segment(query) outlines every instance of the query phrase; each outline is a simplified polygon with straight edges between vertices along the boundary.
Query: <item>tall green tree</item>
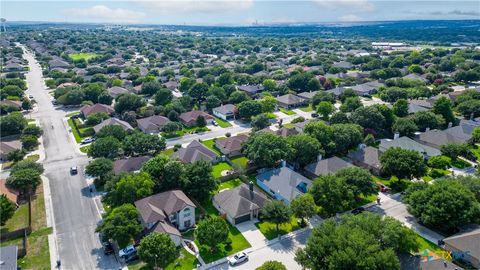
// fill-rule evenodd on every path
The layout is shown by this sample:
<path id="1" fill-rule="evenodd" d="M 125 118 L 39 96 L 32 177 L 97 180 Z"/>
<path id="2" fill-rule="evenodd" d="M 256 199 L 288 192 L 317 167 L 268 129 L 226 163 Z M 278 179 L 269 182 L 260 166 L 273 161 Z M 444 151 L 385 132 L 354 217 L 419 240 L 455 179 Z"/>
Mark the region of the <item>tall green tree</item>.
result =
<path id="1" fill-rule="evenodd" d="M 100 183 L 105 183 L 107 176 L 112 173 L 113 169 L 113 163 L 114 162 L 109 159 L 105 158 L 99 158 L 92 160 L 86 167 L 85 171 L 87 175 L 98 178 Z"/>
<path id="2" fill-rule="evenodd" d="M 279 232 L 279 225 L 289 222 L 291 217 L 291 211 L 282 201 L 274 200 L 265 204 L 263 208 L 261 210 L 261 216 L 263 220 L 267 221 L 276 225 L 276 229 L 278 235 Z"/>
<path id="3" fill-rule="evenodd" d="M 293 150 L 291 155 L 288 160 L 293 164 L 298 164 L 301 168 L 313 162 L 317 159 L 318 155 L 324 155 L 325 153 L 321 147 L 320 143 L 314 138 L 305 134 L 297 134 L 299 135 L 294 135 L 287 137 L 286 141 L 290 146 Z"/>
<path id="4" fill-rule="evenodd" d="M 117 139 L 113 137 L 109 136 L 110 137 L 105 137 L 97 139 L 96 141 L 91 144 L 89 149 L 88 151 L 88 155 L 94 158 L 98 158 L 101 157 L 113 159 L 119 155 L 121 148 L 121 142 Z"/>
<path id="5" fill-rule="evenodd" d="M 7 198 L 6 195 L 2 194 L 1 196 L 0 194 L 0 213 L 1 211 L 0 220 L 0 224 L 1 226 L 5 225 L 8 220 L 13 217 L 14 214 L 16 209 L 16 205 Z"/>
<path id="6" fill-rule="evenodd" d="M 292 149 L 289 144 L 286 143 L 286 139 L 282 137 L 274 135 L 269 133 L 261 132 L 262 133 L 257 133 L 249 137 L 244 146 L 243 153 L 259 167 L 273 167 L 276 162 L 283 159 L 287 159 L 292 153 Z"/>
<path id="7" fill-rule="evenodd" d="M 141 260 L 145 262 L 150 266 L 157 268 L 158 267 L 164 268 L 171 263 L 177 258 L 178 254 L 175 244 L 168 234 L 163 233 L 159 233 L 153 232 L 142 239 L 138 248 L 138 254 Z"/>
<path id="8" fill-rule="evenodd" d="M 256 270 L 287 270 L 287 267 L 286 269 L 285 265 L 278 261 L 267 261 L 260 266 L 255 269 Z"/>
<path id="9" fill-rule="evenodd" d="M 186 172 L 185 183 L 184 188 L 187 194 L 191 196 L 200 201 L 202 201 L 208 198 L 211 191 L 215 190 L 217 186 L 217 181 L 213 178 L 212 171 L 212 167 L 210 163 L 206 161 L 200 160 L 193 163 L 186 165 Z"/>
<path id="10" fill-rule="evenodd" d="M 440 115 L 445 119 L 446 123 L 454 123 L 455 121 L 455 117 L 453 113 L 452 104 L 450 100 L 447 97 L 443 96 L 438 99 L 435 102 L 432 109 L 432 112 Z"/>
<path id="11" fill-rule="evenodd" d="M 400 117 L 404 117 L 408 115 L 408 109 L 409 109 L 408 105 L 408 101 L 404 99 L 398 99 L 393 105 L 393 111 L 396 116 Z"/>
<path id="12" fill-rule="evenodd" d="M 366 196 L 375 195 L 378 193 L 378 189 L 374 181 L 372 176 L 368 170 L 359 167 L 354 166 L 341 169 L 335 173 L 335 177 L 339 177 L 344 179 L 346 183 L 352 191 L 354 196 L 358 199 L 360 198 L 360 195 Z"/>
<path id="13" fill-rule="evenodd" d="M 345 179 L 331 175 L 327 175 L 325 176 L 321 176 L 315 179 L 312 185 L 309 190 L 309 193 L 312 194 L 314 200 L 317 206 L 321 207 L 321 211 L 327 216 L 332 216 L 336 214 L 336 213 L 340 213 L 352 208 L 355 201 L 355 197 L 353 192 L 346 183 Z"/>
<path id="14" fill-rule="evenodd" d="M 389 175 L 396 175 L 399 179 L 406 178 L 410 179 L 413 177 L 417 177 L 421 176 L 425 172 L 424 161 L 422 155 L 418 152 L 414 150 L 410 150 L 404 149 L 397 147 L 393 147 L 388 149 L 384 152 L 380 158 L 380 161 L 382 165 L 382 171 Z"/>
<path id="15" fill-rule="evenodd" d="M 206 218 L 202 220 L 197 224 L 197 228 L 195 231 L 195 236 L 199 243 L 203 245 L 206 245 L 210 247 L 212 251 L 215 251 L 218 244 L 223 243 L 228 239 L 229 230 L 226 221 L 219 217 L 215 216 L 213 217 Z"/>
<path id="16" fill-rule="evenodd" d="M 303 220 L 307 219 L 315 215 L 316 211 L 316 206 L 313 198 L 312 195 L 307 193 L 307 194 L 302 195 L 297 197 L 292 200 L 290 204 L 290 208 L 295 217 L 299 218 Z"/>
<path id="17" fill-rule="evenodd" d="M 107 190 L 108 192 L 104 199 L 112 206 L 118 206 L 127 203 L 134 203 L 135 201 L 153 194 L 153 189 L 155 184 L 150 175 L 144 172 L 134 173 L 122 175 L 120 179 L 111 187 Z"/>
<path id="18" fill-rule="evenodd" d="M 129 245 L 136 236 L 142 231 L 142 227 L 138 220 L 138 212 L 136 208 L 131 204 L 125 204 L 115 208 L 103 215 L 103 222 L 98 225 L 96 231 L 101 232 L 104 236 L 117 242 L 120 248 L 123 248 Z"/>

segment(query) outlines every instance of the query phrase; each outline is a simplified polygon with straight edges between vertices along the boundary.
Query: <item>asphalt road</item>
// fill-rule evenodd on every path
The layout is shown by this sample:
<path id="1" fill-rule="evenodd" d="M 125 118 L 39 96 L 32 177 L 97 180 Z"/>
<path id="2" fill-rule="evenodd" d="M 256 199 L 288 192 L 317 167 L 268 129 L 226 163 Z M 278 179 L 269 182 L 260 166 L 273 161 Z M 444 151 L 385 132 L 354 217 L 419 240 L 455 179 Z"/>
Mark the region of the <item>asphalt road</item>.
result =
<path id="1" fill-rule="evenodd" d="M 51 191 L 56 238 L 56 242 L 61 263 L 61 269 L 118 269 L 119 265 L 113 256 L 105 256 L 102 251 L 101 244 L 98 236 L 95 232 L 96 225 L 101 219 L 99 207 L 89 193 L 89 189 L 83 171 L 88 162 L 88 158 L 77 151 L 73 137 L 69 134 L 68 127 L 65 121 L 65 112 L 54 107 L 51 102 L 51 98 L 44 85 L 41 68 L 31 53 L 27 52 L 23 55 L 28 61 L 30 70 L 27 75 L 28 94 L 32 94 L 37 103 L 38 110 L 31 115 L 38 119 L 43 130 L 43 142 L 45 150 L 45 159 L 43 163 L 45 170 L 45 175 L 49 180 Z M 71 176 L 69 171 L 71 166 L 78 166 L 79 174 Z"/>

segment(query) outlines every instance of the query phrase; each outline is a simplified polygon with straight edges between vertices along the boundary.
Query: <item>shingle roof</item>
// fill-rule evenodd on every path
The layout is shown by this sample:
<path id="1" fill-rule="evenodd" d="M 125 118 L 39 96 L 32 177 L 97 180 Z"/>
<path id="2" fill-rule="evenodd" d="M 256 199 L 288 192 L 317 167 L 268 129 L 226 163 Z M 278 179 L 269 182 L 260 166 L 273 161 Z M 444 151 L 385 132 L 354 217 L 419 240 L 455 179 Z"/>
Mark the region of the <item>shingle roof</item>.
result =
<path id="1" fill-rule="evenodd" d="M 142 199 L 135 202 L 135 205 L 139 212 L 143 220 L 147 223 L 161 221 L 166 220 L 169 214 L 175 213 L 183 209 L 187 206 L 196 207 L 194 203 L 180 190 L 172 190 L 153 195 Z"/>
<path id="2" fill-rule="evenodd" d="M 268 200 L 266 196 L 261 193 L 254 191 L 250 191 L 247 185 L 243 184 L 235 188 L 222 191 L 214 196 L 213 199 L 228 215 L 234 218 L 244 215 L 255 209 L 261 209 L 266 201 Z"/>
<path id="3" fill-rule="evenodd" d="M 113 170 L 114 173 L 127 172 L 132 172 L 140 170 L 143 164 L 151 158 L 150 156 L 140 156 L 138 157 L 128 157 L 130 158 L 116 160 L 114 163 Z"/>
<path id="4" fill-rule="evenodd" d="M 417 142 L 408 137 L 404 136 L 397 139 L 392 140 L 390 139 L 384 139 L 380 140 L 379 150 L 383 152 L 392 147 L 399 147 L 403 149 L 412 150 L 417 151 L 422 154 L 425 154 L 430 157 L 435 156 L 441 155 L 441 152 L 437 149 L 434 148 Z"/>
<path id="5" fill-rule="evenodd" d="M 295 105 L 300 104 L 305 102 L 305 99 L 302 98 L 298 96 L 291 94 L 285 94 L 287 95 L 280 96 L 276 98 L 277 102 L 278 102 L 289 105 Z"/>
<path id="6" fill-rule="evenodd" d="M 381 164 L 379 158 L 379 150 L 376 148 L 369 146 L 366 147 L 358 150 L 349 154 L 348 156 L 353 160 L 357 161 L 375 168 L 379 169 L 381 168 Z"/>
<path id="7" fill-rule="evenodd" d="M 238 134 L 238 135 L 231 137 L 227 138 L 219 139 L 216 140 L 216 146 L 220 148 L 225 149 L 230 152 L 235 151 L 240 151 L 242 147 L 242 143 L 246 141 L 247 140 L 249 136 L 245 134 Z"/>
<path id="8" fill-rule="evenodd" d="M 99 124 L 93 127 L 93 128 L 96 133 L 102 129 L 103 127 L 113 125 L 117 125 L 121 126 L 124 130 L 132 130 L 133 128 L 130 124 L 117 118 L 110 118 L 103 121 Z"/>
<path id="9" fill-rule="evenodd" d="M 232 104 L 227 104 L 220 106 L 213 109 L 213 111 L 215 111 L 222 114 L 233 113 L 236 111 L 236 106 Z"/>
<path id="10" fill-rule="evenodd" d="M 171 155 L 174 158 L 179 158 L 182 162 L 187 163 L 192 163 L 196 161 L 203 160 L 210 162 L 217 158 L 217 154 L 196 140 L 194 140 L 185 148 L 181 148 L 179 149 Z"/>
<path id="11" fill-rule="evenodd" d="M 345 161 L 335 156 L 330 158 L 329 158 L 318 161 L 305 166 L 305 170 L 315 175 L 319 176 L 321 175 L 332 174 L 338 171 L 339 170 L 344 168 L 353 166 L 352 164 Z"/>
<path id="12" fill-rule="evenodd" d="M 480 240 L 480 226 L 476 226 L 472 228 L 463 232 L 461 232 L 450 237 L 445 238 L 443 241 L 447 244 L 457 249 L 465 252 L 469 251 L 470 256 L 480 260 L 480 250 L 479 246 Z"/>
<path id="13" fill-rule="evenodd" d="M 154 115 L 152 116 L 140 119 L 137 119 L 137 123 L 139 128 L 142 130 L 153 130 L 160 131 L 166 124 L 170 122 L 171 121 L 167 118 L 163 116 L 158 115 Z"/>
<path id="14" fill-rule="evenodd" d="M 86 105 L 80 109 L 83 115 L 87 116 L 94 113 L 98 113 L 103 112 L 108 114 L 112 114 L 114 111 L 114 109 L 110 106 L 104 104 L 96 103 L 98 104 L 90 105 Z"/>
<path id="15" fill-rule="evenodd" d="M 278 168 L 272 169 L 257 175 L 256 179 L 260 181 L 276 193 L 280 194 L 282 197 L 290 201 L 299 195 L 305 193 L 297 188 L 302 182 L 308 189 L 312 182 L 307 178 L 287 167 L 282 167 Z"/>
<path id="16" fill-rule="evenodd" d="M 206 120 L 209 119 L 213 119 L 213 116 L 212 116 L 205 112 L 197 110 L 191 110 L 193 111 L 185 112 L 179 115 L 179 119 L 187 123 L 194 121 L 196 121 L 199 116 L 203 116 Z"/>

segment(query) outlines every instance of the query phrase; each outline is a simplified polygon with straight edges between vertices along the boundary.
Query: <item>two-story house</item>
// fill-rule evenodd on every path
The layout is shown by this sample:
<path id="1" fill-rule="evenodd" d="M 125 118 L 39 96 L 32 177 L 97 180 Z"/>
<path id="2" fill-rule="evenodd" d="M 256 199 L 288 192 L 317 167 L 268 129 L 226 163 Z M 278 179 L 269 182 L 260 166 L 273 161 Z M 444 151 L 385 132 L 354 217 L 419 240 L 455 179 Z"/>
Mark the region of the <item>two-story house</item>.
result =
<path id="1" fill-rule="evenodd" d="M 165 233 L 168 234 L 177 246 L 181 245 L 181 235 L 180 231 L 184 231 L 195 226 L 195 204 L 180 190 L 172 190 L 153 195 L 134 202 L 140 214 L 140 220 L 145 230 L 146 234 L 153 232 Z"/>

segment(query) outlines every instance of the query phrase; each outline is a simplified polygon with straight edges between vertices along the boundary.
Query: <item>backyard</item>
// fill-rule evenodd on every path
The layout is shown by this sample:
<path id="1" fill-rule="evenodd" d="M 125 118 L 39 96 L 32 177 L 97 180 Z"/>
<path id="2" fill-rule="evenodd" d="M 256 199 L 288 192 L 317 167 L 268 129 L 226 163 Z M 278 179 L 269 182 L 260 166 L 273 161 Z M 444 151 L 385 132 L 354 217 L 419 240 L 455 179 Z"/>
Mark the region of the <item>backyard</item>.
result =
<path id="1" fill-rule="evenodd" d="M 78 61 L 82 59 L 85 59 L 88 63 L 88 59 L 89 60 L 95 57 L 99 56 L 99 55 L 95 53 L 90 53 L 91 52 L 87 53 L 73 53 L 69 54 L 69 58 L 73 61 Z"/>
<path id="2" fill-rule="evenodd" d="M 215 117 L 215 120 L 221 128 L 225 128 L 233 126 L 229 123 L 230 122 L 224 120 L 217 117 Z"/>
<path id="3" fill-rule="evenodd" d="M 231 171 L 234 169 L 226 162 L 220 162 L 212 166 L 212 173 L 215 179 L 216 178 L 220 178 L 223 176 L 222 173 L 224 171 Z"/>
<path id="4" fill-rule="evenodd" d="M 230 159 L 232 163 L 238 165 L 240 168 L 245 169 L 247 168 L 249 159 L 243 156 L 239 156 L 239 157 L 232 158 Z"/>
<path id="5" fill-rule="evenodd" d="M 215 145 L 215 141 L 216 139 L 225 138 L 223 137 L 219 137 L 221 138 L 217 138 L 206 140 L 202 140 L 201 143 L 205 145 L 207 147 L 213 151 L 218 155 L 223 155 L 220 151 Z"/>
<path id="6" fill-rule="evenodd" d="M 217 190 L 215 192 L 217 193 L 223 190 L 227 189 L 231 189 L 241 185 L 243 183 L 241 179 L 237 178 L 234 179 L 220 183 L 218 186 Z"/>

